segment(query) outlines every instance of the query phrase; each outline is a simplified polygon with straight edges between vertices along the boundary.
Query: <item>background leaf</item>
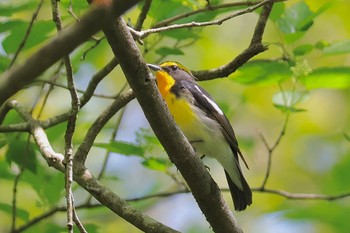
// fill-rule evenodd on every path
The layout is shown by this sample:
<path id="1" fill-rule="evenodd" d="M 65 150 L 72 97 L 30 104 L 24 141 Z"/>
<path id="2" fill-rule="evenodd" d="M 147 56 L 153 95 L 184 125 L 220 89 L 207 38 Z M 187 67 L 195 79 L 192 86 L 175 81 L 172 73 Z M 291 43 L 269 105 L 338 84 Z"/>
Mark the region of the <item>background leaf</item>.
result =
<path id="1" fill-rule="evenodd" d="M 322 67 L 324 68 L 319 68 L 312 71 L 309 75 L 304 77 L 300 79 L 300 82 L 304 84 L 307 88 L 311 89 L 318 88 L 335 88 L 340 89 L 349 88 L 350 86 L 350 67 Z"/>
<path id="2" fill-rule="evenodd" d="M 276 107 L 283 111 L 296 112 L 305 111 L 304 109 L 296 108 L 297 104 L 304 102 L 309 98 L 309 93 L 305 91 L 284 91 L 278 93 L 274 95 L 272 99 L 275 106 Z"/>
<path id="3" fill-rule="evenodd" d="M 336 55 L 341 54 L 350 53 L 350 40 L 346 40 L 338 42 L 328 45 L 330 46 L 326 46 L 323 50 L 323 53 L 327 55 Z"/>
<path id="4" fill-rule="evenodd" d="M 231 76 L 233 81 L 240 82 L 238 83 L 245 84 L 267 85 L 269 84 L 276 83 L 284 79 L 289 78 L 293 75 L 287 63 L 285 62 L 275 61 L 259 60 L 255 60 L 245 64 L 240 68 Z"/>
<path id="5" fill-rule="evenodd" d="M 144 156 L 144 149 L 140 146 L 131 143 L 120 141 L 112 141 L 114 142 L 106 143 L 94 143 L 94 146 L 106 149 L 111 152 L 117 153 L 125 155 L 134 155 L 142 157 Z"/>

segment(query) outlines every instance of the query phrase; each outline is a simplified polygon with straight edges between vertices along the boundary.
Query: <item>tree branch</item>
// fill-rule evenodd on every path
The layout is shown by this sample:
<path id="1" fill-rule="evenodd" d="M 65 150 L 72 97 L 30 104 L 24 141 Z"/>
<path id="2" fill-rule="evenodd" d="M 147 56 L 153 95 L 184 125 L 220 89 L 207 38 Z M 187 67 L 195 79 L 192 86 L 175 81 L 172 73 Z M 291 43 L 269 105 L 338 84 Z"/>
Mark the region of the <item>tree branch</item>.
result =
<path id="1" fill-rule="evenodd" d="M 87 168 L 83 168 L 83 172 L 81 168 L 82 167 L 76 168 L 78 166 L 83 166 L 79 163 L 74 163 L 74 171 L 80 171 L 80 173 L 74 173 L 74 179 L 77 183 L 91 194 L 102 204 L 107 207 L 120 216 L 140 229 L 146 232 L 156 233 L 158 232 L 175 233 L 176 231 L 158 222 L 146 215 L 130 206 L 126 201 L 118 196 L 110 190 L 99 183 L 93 176 Z M 63 162 L 64 156 L 61 154 L 54 152 L 47 138 L 47 136 L 39 122 L 33 118 L 27 110 L 15 100 L 7 101 L 9 108 L 15 109 L 24 120 L 30 122 L 30 132 L 39 148 L 42 155 L 49 165 L 64 173 L 65 169 Z M 132 96 L 132 91 L 129 91 L 129 96 Z M 121 105 L 123 100 L 119 100 Z"/>
<path id="2" fill-rule="evenodd" d="M 61 58 L 71 52 L 79 45 L 90 38 L 90 36 L 94 34 L 101 29 L 103 24 L 106 19 L 106 15 L 111 11 L 110 7 L 107 7 L 100 5 L 93 7 L 79 22 L 61 32 L 46 45 L 40 49 L 30 57 L 24 63 L 12 67 L 1 75 L 0 80 L 0 105 L 2 105 L 7 99 L 33 80 Z M 119 16 L 135 4 L 140 0 L 114 0 L 112 11 L 114 16 Z"/>
<path id="3" fill-rule="evenodd" d="M 238 16 L 248 13 L 252 12 L 257 9 L 266 4 L 266 3 L 272 1 L 270 0 L 265 0 L 245 9 L 237 11 L 223 18 L 205 22 L 194 22 L 179 24 L 175 24 L 167 26 L 155 28 L 153 28 L 146 30 L 141 31 L 137 31 L 131 28 L 129 29 L 132 31 L 133 35 L 135 35 L 140 39 L 142 39 L 146 37 L 151 34 L 162 32 L 175 29 L 187 28 L 198 27 L 203 27 L 207 26 L 220 25 L 226 21 Z"/>
<path id="4" fill-rule="evenodd" d="M 268 48 L 262 44 L 262 38 L 268 18 L 272 9 L 274 2 L 273 0 L 268 0 L 263 2 L 260 4 L 264 3 L 263 7 L 256 25 L 254 33 L 250 43 L 249 47 L 228 63 L 224 65 L 214 69 L 199 71 L 192 71 L 193 75 L 200 80 L 208 80 L 220 77 L 226 77 L 235 72 L 238 68 L 244 64 L 253 57 L 260 53 L 265 51 Z"/>
<path id="5" fill-rule="evenodd" d="M 153 80 L 153 77 L 147 67 L 131 35 L 129 30 L 122 19 L 118 19 L 115 24 L 106 24 L 103 30 L 110 45 L 115 55 L 118 59 L 125 75 L 130 85 L 135 92 L 137 99 L 141 106 L 152 128 L 167 152 L 169 157 L 179 170 L 187 182 L 199 206 L 215 232 L 241 232 L 240 228 L 237 224 L 236 220 L 224 201 L 220 191 L 215 182 L 214 182 L 201 161 L 196 155 L 192 147 L 180 130 L 175 124 L 168 111 L 163 100 L 161 98 Z"/>
<path id="6" fill-rule="evenodd" d="M 77 115 L 79 111 L 80 107 L 80 100 L 78 96 L 73 78 L 73 70 L 71 62 L 69 55 L 65 55 L 63 59 L 66 68 L 67 84 L 71 98 L 71 111 L 70 111 L 65 134 L 65 156 L 64 160 L 65 168 L 65 188 L 66 194 L 67 216 L 67 226 L 68 232 L 73 233 L 73 221 L 78 222 L 79 229 L 85 229 L 79 221 L 79 219 L 74 210 L 74 199 L 72 190 L 73 176 L 73 144 L 72 140 L 76 125 Z M 62 25 L 60 13 L 57 0 L 51 0 L 52 12 L 53 20 L 59 33 L 62 29 Z"/>

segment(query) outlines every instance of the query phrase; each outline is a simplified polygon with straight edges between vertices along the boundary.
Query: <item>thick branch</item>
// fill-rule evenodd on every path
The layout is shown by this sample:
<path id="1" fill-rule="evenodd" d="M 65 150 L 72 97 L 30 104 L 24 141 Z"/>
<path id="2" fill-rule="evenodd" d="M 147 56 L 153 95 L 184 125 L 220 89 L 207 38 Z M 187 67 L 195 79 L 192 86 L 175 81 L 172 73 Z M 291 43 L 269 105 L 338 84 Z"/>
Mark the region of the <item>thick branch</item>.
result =
<path id="1" fill-rule="evenodd" d="M 0 76 L 0 105 L 2 105 L 7 99 L 33 80 L 65 55 L 69 54 L 71 52 L 79 45 L 90 38 L 90 36 L 100 30 L 104 22 L 109 11 L 107 7 L 101 6 L 95 6 L 77 23 L 71 27 L 64 30 L 60 33 L 47 44 L 25 61 L 25 63 L 12 67 Z M 138 0 L 127 0 L 121 1 L 114 0 L 113 9 L 114 16 L 119 16 L 132 6 L 138 2 Z"/>
<path id="2" fill-rule="evenodd" d="M 212 179 L 191 146 L 177 126 L 176 126 L 159 94 L 152 77 L 127 27 L 122 19 L 118 19 L 116 25 L 110 24 L 105 25 L 104 32 L 110 44 L 115 55 L 118 59 L 125 75 L 130 85 L 133 89 L 140 104 L 147 118 L 155 133 L 164 147 L 172 161 L 177 167 L 187 182 L 199 206 L 215 232 L 241 232 L 232 213 L 229 209 L 224 201 L 220 191 L 216 184 Z"/>

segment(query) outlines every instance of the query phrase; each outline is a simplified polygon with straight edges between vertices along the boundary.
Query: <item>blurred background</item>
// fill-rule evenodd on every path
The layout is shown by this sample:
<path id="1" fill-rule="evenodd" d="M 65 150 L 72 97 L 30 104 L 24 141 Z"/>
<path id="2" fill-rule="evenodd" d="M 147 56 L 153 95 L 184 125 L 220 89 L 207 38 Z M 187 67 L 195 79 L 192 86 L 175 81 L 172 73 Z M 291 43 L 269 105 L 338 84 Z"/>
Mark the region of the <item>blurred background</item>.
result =
<path id="1" fill-rule="evenodd" d="M 348 16 L 350 1 L 306 0 L 291 0 L 275 4 L 262 41 L 270 48 L 229 76 L 200 83 L 214 98 L 227 115 L 236 133 L 241 149 L 251 169 L 243 169 L 251 188 L 259 189 L 265 178 L 269 156 L 271 156 L 271 169 L 265 188 L 292 193 L 321 194 L 330 197 L 348 193 L 347 197 L 331 201 L 314 199 L 292 200 L 277 194 L 253 191 L 253 204 L 244 212 L 234 213 L 244 232 L 252 233 L 265 232 L 291 233 L 302 232 L 317 233 L 350 232 L 350 190 L 350 23 Z M 101 182 L 136 207 L 157 220 L 182 232 L 211 232 L 210 227 L 190 193 L 177 193 L 184 190 L 182 179 L 176 168 L 172 166 L 165 152 L 155 137 L 136 100 L 133 100 L 109 122 L 96 139 L 96 146 L 90 151 L 87 166 L 97 178 L 102 171 Z M 64 175 L 47 166 L 32 141 L 28 144 L 28 135 L 24 133 L 0 133 L 0 232 L 10 232 L 13 219 L 11 210 L 16 186 L 17 215 L 15 224 L 19 227 L 56 207 L 64 206 Z M 249 45 L 260 10 L 228 20 L 221 25 L 168 31 L 147 36 L 139 47 L 148 63 L 157 63 L 167 60 L 177 61 L 194 71 L 215 68 L 229 62 Z M 46 72 L 27 88 L 14 97 L 31 110 L 34 116 L 40 119 L 46 119 L 68 111 L 70 107 L 70 95 L 66 89 L 56 85 L 52 90 L 44 81 L 51 80 L 60 85 L 66 86 L 64 68 L 57 64 Z M 4 0 L 0 4 L 0 65 L 1 73 L 6 70 L 24 36 L 32 16 L 40 1 Z M 71 55 L 77 89 L 84 91 L 93 75 L 107 64 L 113 57 L 107 42 L 99 32 L 94 38 L 77 48 Z M 118 66 L 99 84 L 94 94 L 105 96 L 95 96 L 80 111 L 74 141 L 75 149 L 81 144 L 89 127 L 98 116 L 112 101 L 112 97 L 125 89 L 126 81 Z M 105 207 L 79 208 L 78 214 L 82 222 L 90 232 L 141 232 Z M 50 2 L 44 1 L 26 44 L 14 64 L 22 63 L 56 34 L 52 18 Z M 147 29 L 163 20 L 182 13 L 204 8 L 208 1 L 153 0 L 142 29 Z M 65 212 L 56 212 L 23 232 L 65 232 Z M 81 17 L 88 9 L 88 4 L 82 0 L 72 1 L 59 1 L 64 28 L 74 24 L 76 19 L 67 9 L 71 8 L 77 17 Z M 178 23 L 219 19 L 236 11 L 247 7 L 244 1 L 240 6 L 223 8 L 214 12 L 209 11 L 173 22 Z M 66 124 L 62 123 L 46 130 L 55 151 L 64 153 L 64 135 Z M 227 185 L 223 170 L 215 160 L 204 158 L 203 162 L 210 168 L 210 173 L 219 186 L 225 189 Z M 75 205 L 98 203 L 78 186 L 74 186 Z M 124 19 L 130 26 L 134 25 L 142 7 L 141 3 L 125 15 Z M 22 122 L 15 112 L 10 112 L 3 125 Z M 229 192 L 224 190 L 223 195 L 232 210 L 233 206 Z M 213 6 L 236 1 L 209 1 Z M 111 141 L 119 142 L 121 149 L 116 152 Z M 24 153 L 28 161 L 25 169 L 21 169 Z M 165 197 L 146 197 L 163 193 L 172 194 Z M 270 154 L 267 145 L 271 148 L 278 141 L 277 147 Z M 126 152 L 126 146 L 130 146 L 136 151 Z"/>

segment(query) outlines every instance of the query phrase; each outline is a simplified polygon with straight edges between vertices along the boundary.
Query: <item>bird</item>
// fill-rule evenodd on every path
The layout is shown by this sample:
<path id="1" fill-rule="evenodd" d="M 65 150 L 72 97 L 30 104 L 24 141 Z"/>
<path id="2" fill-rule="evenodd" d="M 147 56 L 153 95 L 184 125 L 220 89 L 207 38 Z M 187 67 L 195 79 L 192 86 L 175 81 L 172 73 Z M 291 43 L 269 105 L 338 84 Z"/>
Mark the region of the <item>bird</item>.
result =
<path id="1" fill-rule="evenodd" d="M 152 64 L 147 64 L 148 67 L 155 72 L 155 77 L 158 89 L 175 121 L 195 150 L 201 157 L 206 156 L 214 158 L 221 164 L 224 169 L 225 174 L 233 201 L 234 207 L 236 211 L 241 211 L 246 209 L 246 207 L 252 204 L 252 192 L 246 180 L 243 175 L 240 165 L 240 158 L 248 169 L 248 166 L 239 148 L 237 140 L 233 129 L 227 117 L 207 91 L 197 84 L 196 79 L 188 69 L 180 63 L 172 61 L 166 61 L 158 65 Z"/>

